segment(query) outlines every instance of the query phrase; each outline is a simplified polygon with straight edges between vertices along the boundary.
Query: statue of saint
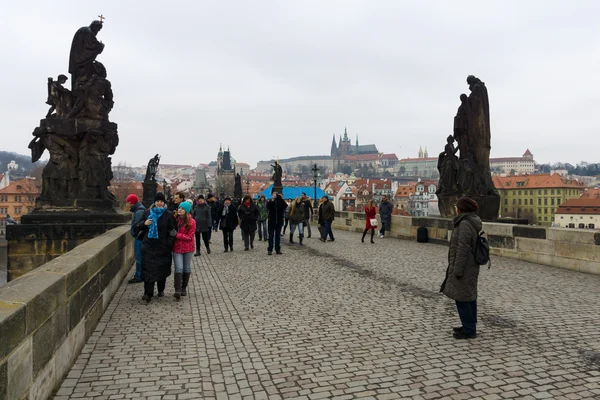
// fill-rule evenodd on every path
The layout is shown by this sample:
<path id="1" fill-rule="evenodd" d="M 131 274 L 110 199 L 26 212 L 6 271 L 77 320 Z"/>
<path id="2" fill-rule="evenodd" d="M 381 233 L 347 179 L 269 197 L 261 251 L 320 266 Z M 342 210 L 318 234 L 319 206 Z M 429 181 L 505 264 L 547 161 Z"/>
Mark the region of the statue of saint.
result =
<path id="1" fill-rule="evenodd" d="M 274 171 L 273 176 L 272 174 L 272 179 L 275 187 L 280 186 L 282 186 L 282 168 L 278 162 L 277 160 L 274 165 L 270 165 L 273 167 Z"/>
<path id="2" fill-rule="evenodd" d="M 439 154 L 438 163 L 438 168 L 440 175 L 437 191 L 437 194 L 455 193 L 459 191 L 457 178 L 458 166 L 458 158 L 455 156 L 458 149 L 453 146 L 454 138 L 451 134 L 447 139 L 447 143 L 443 152 Z"/>
<path id="3" fill-rule="evenodd" d="M 52 78 L 48 78 L 48 98 L 46 104 L 51 106 L 46 116 L 46 118 L 56 117 L 63 118 L 67 116 L 71 108 L 71 92 L 62 86 L 66 83 L 68 78 L 64 75 L 60 74 L 55 82 Z M 56 114 L 52 114 L 56 109 Z"/>
<path id="4" fill-rule="evenodd" d="M 150 159 L 148 164 L 147 167 L 146 175 L 144 181 L 156 181 L 155 176 L 156 178 L 157 169 L 160 161 L 160 157 L 158 153 L 152 158 Z"/>
<path id="5" fill-rule="evenodd" d="M 89 26 L 80 28 L 74 36 L 71 47 L 68 72 L 72 74 L 72 89 L 75 90 L 86 80 L 93 74 L 93 63 L 98 55 L 102 53 L 104 46 L 96 37 L 103 25 L 102 21 L 95 20 Z"/>
<path id="6" fill-rule="evenodd" d="M 480 165 L 489 165 L 489 160 L 491 137 L 489 111 L 489 101 L 487 89 L 484 83 L 473 75 L 468 75 L 467 80 L 471 93 L 468 97 L 467 102 L 467 136 L 469 144 L 469 149 L 475 162 Z M 463 155 L 461 152 L 461 159 Z"/>
<path id="7" fill-rule="evenodd" d="M 468 128 L 468 119 L 467 115 L 468 99 L 467 95 L 463 93 L 460 96 L 461 105 L 460 105 L 454 118 L 454 127 L 453 131 L 454 135 L 454 139 L 457 141 L 460 152 L 460 158 L 466 157 L 469 151 Z"/>

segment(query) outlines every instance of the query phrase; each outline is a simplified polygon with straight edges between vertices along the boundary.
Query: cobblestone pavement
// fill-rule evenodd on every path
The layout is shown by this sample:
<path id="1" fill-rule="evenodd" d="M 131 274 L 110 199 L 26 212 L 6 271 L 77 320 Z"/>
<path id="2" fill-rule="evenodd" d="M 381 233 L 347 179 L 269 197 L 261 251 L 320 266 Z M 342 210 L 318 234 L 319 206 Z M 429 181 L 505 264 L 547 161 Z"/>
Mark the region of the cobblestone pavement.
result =
<path id="1" fill-rule="evenodd" d="M 468 341 L 453 340 L 450 329 L 459 323 L 454 304 L 437 291 L 444 275 L 447 247 L 386 238 L 362 245 L 359 234 L 336 231 L 336 242 L 322 243 L 315 238 L 305 240 L 305 247 L 283 245 L 283 256 L 267 256 L 265 242 L 258 242 L 254 250 L 244 253 L 236 230 L 234 253 L 223 253 L 221 234 L 213 235 L 213 254 L 194 258 L 190 296 L 177 303 L 172 297 L 172 277 L 168 280 L 167 295 L 148 304 L 141 301 L 142 285 L 123 285 L 56 396 L 56 400 L 80 398 L 92 399 L 284 399 L 356 398 L 391 399 L 459 399 L 480 398 L 567 399 L 600 398 L 600 277 L 495 257 L 492 270 L 481 270 L 478 337 Z"/>

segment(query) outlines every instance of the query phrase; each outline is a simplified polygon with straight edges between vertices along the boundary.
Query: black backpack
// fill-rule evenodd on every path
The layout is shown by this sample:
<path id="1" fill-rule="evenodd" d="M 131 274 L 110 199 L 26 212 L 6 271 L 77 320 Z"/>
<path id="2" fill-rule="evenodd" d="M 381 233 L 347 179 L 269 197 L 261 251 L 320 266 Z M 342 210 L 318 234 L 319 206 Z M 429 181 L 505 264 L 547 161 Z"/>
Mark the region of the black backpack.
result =
<path id="1" fill-rule="evenodd" d="M 487 238 L 483 236 L 486 232 L 482 231 L 478 235 L 476 242 L 475 249 L 472 249 L 472 252 L 475 258 L 476 263 L 481 266 L 488 264 L 488 269 L 492 268 L 491 267 L 490 250 L 489 242 Z M 474 227 L 476 227 L 468 219 L 467 221 Z"/>

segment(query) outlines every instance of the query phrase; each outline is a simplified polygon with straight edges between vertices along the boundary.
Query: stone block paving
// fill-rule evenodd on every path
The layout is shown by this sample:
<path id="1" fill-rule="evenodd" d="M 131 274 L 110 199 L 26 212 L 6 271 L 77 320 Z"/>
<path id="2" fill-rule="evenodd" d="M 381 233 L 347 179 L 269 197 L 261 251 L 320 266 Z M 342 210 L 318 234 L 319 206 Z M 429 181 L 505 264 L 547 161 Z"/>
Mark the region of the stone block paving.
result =
<path id="1" fill-rule="evenodd" d="M 342 399 L 587 399 L 600 398 L 600 277 L 508 259 L 494 258 L 491 270 L 481 269 L 480 284 L 478 339 L 460 342 L 452 338 L 451 328 L 459 323 L 453 302 L 437 292 L 446 268 L 447 247 L 388 238 L 362 244 L 359 234 L 336 231 L 336 242 L 322 243 L 314 238 L 305 240 L 304 247 L 283 244 L 283 255 L 267 256 L 265 242 L 257 242 L 254 250 L 244 252 L 236 231 L 234 253 L 223 253 L 221 234 L 213 234 L 213 254 L 194 258 L 190 295 L 178 303 L 172 299 L 172 277 L 168 280 L 166 296 L 147 305 L 141 299 L 143 286 L 123 284 L 54 400 L 73 399 Z"/>

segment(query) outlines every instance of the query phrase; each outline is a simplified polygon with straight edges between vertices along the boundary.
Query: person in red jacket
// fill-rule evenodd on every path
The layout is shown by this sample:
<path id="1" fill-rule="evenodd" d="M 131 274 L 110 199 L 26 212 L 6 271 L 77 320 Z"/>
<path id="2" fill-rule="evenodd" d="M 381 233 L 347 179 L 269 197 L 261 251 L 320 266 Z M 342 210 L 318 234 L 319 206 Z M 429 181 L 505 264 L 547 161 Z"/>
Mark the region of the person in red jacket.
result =
<path id="1" fill-rule="evenodd" d="M 195 238 L 196 222 L 191 216 L 191 203 L 183 201 L 179 205 L 176 217 L 177 233 L 173 247 L 173 257 L 175 269 L 174 280 L 175 291 L 174 295 L 175 299 L 179 300 L 181 296 L 187 296 L 187 288 L 191 273 L 191 262 L 195 249 Z"/>
<path id="2" fill-rule="evenodd" d="M 374 239 L 375 230 L 378 226 L 371 221 L 376 222 L 376 218 L 377 210 L 373 203 L 373 199 L 370 199 L 367 204 L 364 210 L 365 214 L 366 224 L 362 237 L 361 241 L 363 244 L 366 235 L 369 230 L 371 231 L 371 243 L 374 243 L 373 237 Z"/>

